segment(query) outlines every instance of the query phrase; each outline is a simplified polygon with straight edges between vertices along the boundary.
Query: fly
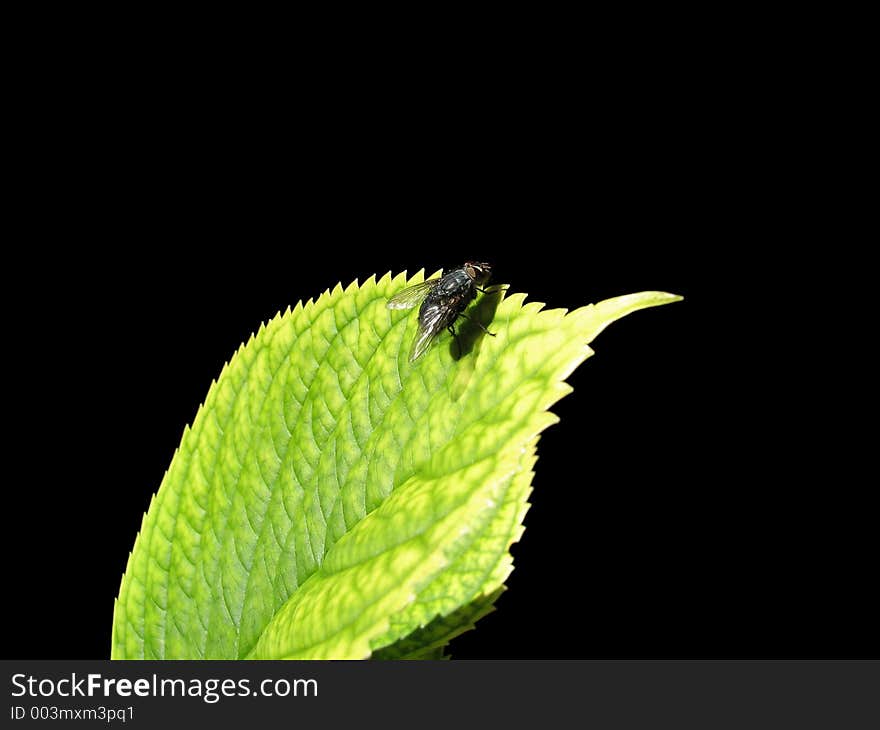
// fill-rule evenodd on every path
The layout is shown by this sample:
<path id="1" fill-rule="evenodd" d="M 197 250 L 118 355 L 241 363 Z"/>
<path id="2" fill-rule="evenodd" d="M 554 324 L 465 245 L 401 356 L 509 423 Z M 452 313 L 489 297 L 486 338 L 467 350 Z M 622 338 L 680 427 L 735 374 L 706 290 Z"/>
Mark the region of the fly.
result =
<path id="1" fill-rule="evenodd" d="M 491 267 L 488 263 L 476 262 L 467 262 L 461 267 L 450 271 L 438 279 L 430 279 L 407 288 L 390 298 L 386 305 L 390 309 L 410 309 L 421 303 L 418 320 L 419 324 L 409 357 L 410 363 L 422 356 L 440 332 L 446 329 L 455 337 L 454 325 L 459 316 L 467 317 L 463 311 L 476 296 L 477 290 L 484 291 L 483 287 L 488 281 L 491 275 Z M 473 321 L 488 334 L 494 336 L 481 323 Z"/>

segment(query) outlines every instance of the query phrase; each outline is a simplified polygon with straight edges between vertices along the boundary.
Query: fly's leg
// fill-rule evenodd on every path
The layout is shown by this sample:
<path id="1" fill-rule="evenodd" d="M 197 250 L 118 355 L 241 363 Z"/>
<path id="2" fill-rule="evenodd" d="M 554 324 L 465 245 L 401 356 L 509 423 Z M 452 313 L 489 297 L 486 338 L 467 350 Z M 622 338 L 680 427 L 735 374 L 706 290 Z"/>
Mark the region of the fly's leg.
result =
<path id="1" fill-rule="evenodd" d="M 482 323 L 462 312 L 459 315 L 467 319 L 475 324 L 487 334 L 494 337 L 498 333 L 493 333 L 488 330 Z"/>
<path id="2" fill-rule="evenodd" d="M 447 329 L 453 337 L 455 341 L 458 352 L 458 359 L 462 358 L 462 350 L 460 341 L 456 332 L 453 324 L 447 325 Z"/>

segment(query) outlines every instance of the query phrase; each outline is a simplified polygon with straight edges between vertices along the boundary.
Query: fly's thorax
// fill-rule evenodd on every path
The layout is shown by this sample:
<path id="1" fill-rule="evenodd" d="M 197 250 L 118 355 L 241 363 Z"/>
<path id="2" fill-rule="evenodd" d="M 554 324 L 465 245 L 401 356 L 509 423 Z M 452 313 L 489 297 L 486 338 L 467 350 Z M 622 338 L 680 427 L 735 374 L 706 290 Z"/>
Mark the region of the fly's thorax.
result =
<path id="1" fill-rule="evenodd" d="M 458 296 L 470 293 L 474 286 L 474 280 L 461 268 L 451 271 L 442 277 L 439 284 L 432 293 L 442 294 L 446 296 Z"/>

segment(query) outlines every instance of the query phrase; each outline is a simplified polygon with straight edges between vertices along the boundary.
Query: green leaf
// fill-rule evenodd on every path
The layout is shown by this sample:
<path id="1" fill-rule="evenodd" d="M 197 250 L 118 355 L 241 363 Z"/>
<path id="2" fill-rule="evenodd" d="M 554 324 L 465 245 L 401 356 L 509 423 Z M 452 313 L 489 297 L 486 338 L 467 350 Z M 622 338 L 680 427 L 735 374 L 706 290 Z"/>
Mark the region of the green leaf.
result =
<path id="1" fill-rule="evenodd" d="M 483 294 L 471 308 L 470 318 L 489 324 L 496 337 L 486 337 L 476 325 L 462 321 L 459 349 L 446 334 L 413 364 L 407 358 L 418 320 L 415 311 L 389 311 L 385 305 L 392 293 L 423 279 L 420 273 L 407 282 L 404 275 L 337 288 L 272 319 L 235 354 L 212 387 L 191 428 L 187 428 L 135 542 L 115 606 L 111 657 L 120 659 L 265 658 L 441 658 L 445 644 L 490 610 L 513 566 L 508 547 L 521 536 L 539 433 L 557 419 L 546 409 L 570 390 L 563 379 L 593 351 L 586 345 L 611 322 L 638 309 L 677 301 L 677 296 L 653 291 L 620 297 L 567 313 L 524 302 L 526 295 Z"/>

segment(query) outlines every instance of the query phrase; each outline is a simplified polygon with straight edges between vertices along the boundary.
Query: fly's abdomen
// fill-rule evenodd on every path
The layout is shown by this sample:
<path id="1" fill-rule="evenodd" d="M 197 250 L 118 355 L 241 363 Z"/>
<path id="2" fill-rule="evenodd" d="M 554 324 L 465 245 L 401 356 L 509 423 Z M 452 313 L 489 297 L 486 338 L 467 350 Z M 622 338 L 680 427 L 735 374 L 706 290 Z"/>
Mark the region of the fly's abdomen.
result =
<path id="1" fill-rule="evenodd" d="M 449 318 L 450 310 L 447 297 L 439 296 L 429 296 L 423 303 L 419 312 L 419 324 L 424 327 L 427 326 L 441 330 L 447 325 Z"/>

